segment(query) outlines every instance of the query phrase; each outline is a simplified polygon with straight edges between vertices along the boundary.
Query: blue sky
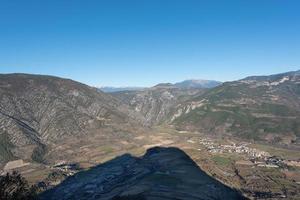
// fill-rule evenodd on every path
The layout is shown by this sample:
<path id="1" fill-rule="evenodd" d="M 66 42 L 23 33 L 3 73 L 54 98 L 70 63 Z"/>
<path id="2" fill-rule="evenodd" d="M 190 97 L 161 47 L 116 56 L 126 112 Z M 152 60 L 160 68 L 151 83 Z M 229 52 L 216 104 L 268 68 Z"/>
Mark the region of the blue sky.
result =
<path id="1" fill-rule="evenodd" d="M 46 1 L 35 0 L 0 0 L 0 73 L 8 73 L 17 72 L 53 75 L 70 78 L 95 86 L 150 86 L 162 82 L 175 82 L 187 79 L 213 79 L 222 81 L 235 80 L 251 75 L 271 74 L 300 69 L 300 1 L 296 0 L 186 0 L 113 0 L 50 0 Z"/>

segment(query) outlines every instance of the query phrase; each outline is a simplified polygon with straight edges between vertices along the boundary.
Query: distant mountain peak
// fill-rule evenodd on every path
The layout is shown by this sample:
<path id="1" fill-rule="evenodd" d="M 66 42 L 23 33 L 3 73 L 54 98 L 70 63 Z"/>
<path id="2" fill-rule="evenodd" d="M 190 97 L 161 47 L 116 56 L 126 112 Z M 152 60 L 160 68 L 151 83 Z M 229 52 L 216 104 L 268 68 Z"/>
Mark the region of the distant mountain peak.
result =
<path id="1" fill-rule="evenodd" d="M 222 84 L 223 83 L 218 81 L 212 80 L 195 79 L 191 79 L 187 80 L 173 84 L 177 87 L 184 88 L 212 88 Z"/>
<path id="2" fill-rule="evenodd" d="M 175 86 L 171 83 L 161 83 L 154 86 L 154 88 L 155 88 L 164 87 L 162 88 L 166 87 L 170 87 Z"/>
<path id="3" fill-rule="evenodd" d="M 145 87 L 134 87 L 136 86 L 131 87 L 127 86 L 129 87 L 115 87 L 106 86 L 98 88 L 100 90 L 107 93 L 117 92 L 128 91 L 139 91 L 145 89 Z"/>
<path id="4" fill-rule="evenodd" d="M 195 79 L 189 79 L 181 82 L 178 82 L 174 84 L 170 83 L 160 83 L 152 87 L 153 88 L 173 88 L 190 89 L 213 88 L 223 83 L 218 81 L 213 80 Z M 139 91 L 144 90 L 149 88 L 145 87 L 134 86 L 122 87 L 116 87 L 108 86 L 104 86 L 102 87 L 98 87 L 99 90 L 103 92 L 110 93 L 128 91 Z"/>

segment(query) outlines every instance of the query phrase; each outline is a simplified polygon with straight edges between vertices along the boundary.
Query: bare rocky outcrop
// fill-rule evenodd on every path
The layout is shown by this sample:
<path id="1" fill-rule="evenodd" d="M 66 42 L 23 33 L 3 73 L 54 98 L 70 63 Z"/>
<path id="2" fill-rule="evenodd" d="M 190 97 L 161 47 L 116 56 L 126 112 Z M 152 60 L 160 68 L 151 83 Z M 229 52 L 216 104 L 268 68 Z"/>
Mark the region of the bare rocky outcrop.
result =
<path id="1" fill-rule="evenodd" d="M 100 200 L 121 199 L 130 196 L 141 196 L 148 200 L 167 200 L 171 199 L 186 200 L 211 200 L 232 199 L 230 200 L 246 199 L 238 192 L 226 186 L 209 176 L 198 167 L 184 152 L 179 149 L 170 147 L 169 148 L 156 147 L 148 150 L 144 156 L 139 158 L 126 154 L 110 161 L 95 167 L 87 171 L 80 172 L 68 178 L 59 185 L 52 189 L 43 193 L 40 197 L 47 200 L 56 199 L 66 200 L 79 199 Z"/>
<path id="2" fill-rule="evenodd" d="M 162 123 L 166 120 L 177 105 L 186 100 L 197 94 L 199 95 L 206 90 L 202 88 L 183 88 L 170 84 L 159 84 L 157 86 L 139 91 L 126 91 L 110 93 L 115 97 L 123 102 L 124 104 L 129 105 L 130 108 L 143 116 L 145 121 L 147 125 L 157 125 Z"/>

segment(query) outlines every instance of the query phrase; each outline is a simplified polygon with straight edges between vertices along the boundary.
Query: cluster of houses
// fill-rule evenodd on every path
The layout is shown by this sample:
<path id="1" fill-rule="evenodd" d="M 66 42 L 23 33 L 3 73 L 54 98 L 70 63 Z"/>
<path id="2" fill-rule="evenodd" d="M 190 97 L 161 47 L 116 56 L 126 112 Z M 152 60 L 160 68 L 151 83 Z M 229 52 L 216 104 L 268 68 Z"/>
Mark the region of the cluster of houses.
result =
<path id="1" fill-rule="evenodd" d="M 250 156 L 248 157 L 259 158 L 263 158 L 270 157 L 270 154 L 267 152 L 263 151 L 253 148 L 248 147 L 249 143 L 245 143 L 245 142 L 238 144 L 238 145 L 234 143 L 228 144 L 223 144 L 225 145 L 215 143 L 211 140 L 209 139 L 200 139 L 199 142 L 200 144 L 204 145 L 207 150 L 212 153 L 231 153 L 246 154 Z"/>
<path id="2" fill-rule="evenodd" d="M 68 176 L 74 175 L 74 174 L 80 170 L 80 168 L 78 164 L 76 163 L 68 163 L 64 161 L 60 161 L 62 162 L 57 163 L 53 166 L 51 168 L 55 170 L 57 170 L 63 172 Z"/>
<path id="3" fill-rule="evenodd" d="M 300 167 L 300 160 L 285 160 L 281 158 L 276 156 L 272 156 L 267 152 L 263 151 L 253 148 L 249 147 L 249 143 L 244 142 L 237 144 L 231 142 L 231 144 L 220 144 L 216 143 L 212 140 L 207 138 L 204 138 L 199 140 L 199 144 L 203 145 L 208 152 L 213 153 L 231 153 L 244 154 L 248 156 L 249 158 L 249 162 L 248 164 L 254 165 L 259 167 L 278 168 L 285 168 L 288 166 Z M 187 141 L 191 143 L 196 143 L 195 141 L 189 140 Z"/>

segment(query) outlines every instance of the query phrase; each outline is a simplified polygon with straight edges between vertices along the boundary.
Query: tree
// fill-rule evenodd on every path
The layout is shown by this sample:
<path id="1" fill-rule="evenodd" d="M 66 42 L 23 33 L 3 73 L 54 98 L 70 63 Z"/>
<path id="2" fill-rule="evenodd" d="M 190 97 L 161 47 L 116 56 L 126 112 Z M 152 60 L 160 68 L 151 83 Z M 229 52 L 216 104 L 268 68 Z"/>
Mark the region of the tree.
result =
<path id="1" fill-rule="evenodd" d="M 15 172 L 9 173 L 3 176 L 0 176 L 0 200 L 33 200 L 37 199 L 36 196 L 37 191 L 36 187 L 32 186 L 29 186 L 29 185 L 25 178 L 20 175 L 19 173 L 14 171 Z"/>

